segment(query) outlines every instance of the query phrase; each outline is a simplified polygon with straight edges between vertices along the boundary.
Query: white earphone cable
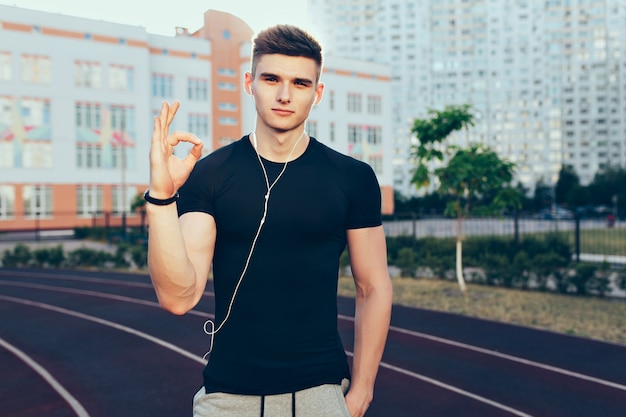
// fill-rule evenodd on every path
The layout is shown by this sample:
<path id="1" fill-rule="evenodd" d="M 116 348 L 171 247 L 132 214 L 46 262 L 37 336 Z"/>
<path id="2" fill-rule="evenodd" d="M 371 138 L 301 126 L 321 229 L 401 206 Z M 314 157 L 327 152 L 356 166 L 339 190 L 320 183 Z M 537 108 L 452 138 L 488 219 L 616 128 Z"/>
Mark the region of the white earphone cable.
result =
<path id="1" fill-rule="evenodd" d="M 209 356 L 213 349 L 214 337 L 216 333 L 222 329 L 230 316 L 234 302 L 240 286 L 246 273 L 253 253 L 259 236 L 267 216 L 270 193 L 273 188 L 284 173 L 294 151 L 302 138 L 306 133 L 304 130 L 294 144 L 279 174 L 274 181 L 270 184 L 268 175 L 258 150 L 256 132 L 250 134 L 253 138 L 255 152 L 263 172 L 266 185 L 267 191 L 264 197 L 264 211 L 251 246 L 242 272 L 233 291 L 225 317 L 217 328 L 215 328 L 215 321 L 208 319 L 203 326 L 204 332 L 211 337 L 209 351 L 203 357 L 205 360 Z M 210 330 L 207 329 L 207 325 L 210 325 Z"/>

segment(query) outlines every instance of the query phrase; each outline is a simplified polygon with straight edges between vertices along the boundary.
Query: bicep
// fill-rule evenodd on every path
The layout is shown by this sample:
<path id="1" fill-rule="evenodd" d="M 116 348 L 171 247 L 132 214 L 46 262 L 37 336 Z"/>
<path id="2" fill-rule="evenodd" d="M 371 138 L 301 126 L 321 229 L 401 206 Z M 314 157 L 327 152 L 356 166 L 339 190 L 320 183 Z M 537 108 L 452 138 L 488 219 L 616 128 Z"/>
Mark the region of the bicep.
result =
<path id="1" fill-rule="evenodd" d="M 189 259 L 193 266 L 196 275 L 198 286 L 204 289 L 210 270 L 215 246 L 216 232 L 216 224 L 213 216 L 202 212 L 189 212 L 180 216 L 179 220 L 187 254 Z"/>
<path id="2" fill-rule="evenodd" d="M 348 251 L 349 251 L 351 267 L 357 287 L 365 288 L 381 283 L 385 285 L 389 280 L 387 265 L 387 255 L 385 235 L 382 226 L 354 229 L 347 230 Z"/>

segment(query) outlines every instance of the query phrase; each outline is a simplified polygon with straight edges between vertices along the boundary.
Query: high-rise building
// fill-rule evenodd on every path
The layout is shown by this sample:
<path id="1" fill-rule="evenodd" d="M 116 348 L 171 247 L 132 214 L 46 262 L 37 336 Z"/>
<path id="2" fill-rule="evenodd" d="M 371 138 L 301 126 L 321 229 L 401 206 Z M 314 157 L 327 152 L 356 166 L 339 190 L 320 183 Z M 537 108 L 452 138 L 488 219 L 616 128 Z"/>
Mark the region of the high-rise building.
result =
<path id="1" fill-rule="evenodd" d="M 517 165 L 517 179 L 531 191 L 539 180 L 548 185 L 554 184 L 563 165 L 572 166 L 584 184 L 589 183 L 597 172 L 610 165 L 626 167 L 626 3 L 620 0 L 307 0 L 314 23 L 326 37 L 324 41 L 330 54 L 382 63 L 391 66 L 394 139 L 394 187 L 407 195 L 416 192 L 410 182 L 412 165 L 409 156 L 411 121 L 415 118 L 426 118 L 428 109 L 441 109 L 447 105 L 471 104 L 476 124 L 469 132 L 456 134 L 451 139 L 454 143 L 480 142 L 490 146 L 501 155 Z"/>
<path id="2" fill-rule="evenodd" d="M 132 200 L 147 188 L 149 177 L 149 150 L 154 116 L 159 113 L 163 101 L 180 100 L 182 104 L 170 130 L 190 131 L 204 141 L 206 153 L 242 137 L 253 129 L 255 118 L 254 103 L 242 88 L 244 75 L 250 66 L 251 29 L 238 17 L 210 10 L 204 14 L 204 27 L 194 31 L 178 27 L 172 36 L 148 34 L 144 28 L 0 5 L 0 231 L 30 229 L 35 221 L 40 229 L 70 229 L 77 226 L 91 226 L 106 213 L 106 225 L 137 225 L 141 217 L 130 210 Z M 389 106 L 391 78 L 387 66 L 365 65 L 354 60 L 330 58 L 325 61 L 322 79 L 327 85 L 324 99 L 312 112 L 307 124 L 308 133 L 341 152 L 352 155 L 372 165 L 381 183 L 384 213 L 393 213 L 392 173 L 388 138 L 391 124 Z M 185 155 L 189 148 L 183 144 L 174 151 L 179 156 Z"/>

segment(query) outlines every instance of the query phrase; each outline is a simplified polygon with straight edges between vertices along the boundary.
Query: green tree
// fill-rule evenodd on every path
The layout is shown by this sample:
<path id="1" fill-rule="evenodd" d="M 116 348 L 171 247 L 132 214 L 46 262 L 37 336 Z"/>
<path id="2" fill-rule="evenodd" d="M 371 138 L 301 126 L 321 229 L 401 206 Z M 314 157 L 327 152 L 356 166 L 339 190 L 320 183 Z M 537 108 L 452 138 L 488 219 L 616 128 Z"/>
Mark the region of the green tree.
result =
<path id="1" fill-rule="evenodd" d="M 548 207 L 552 204 L 553 196 L 552 188 L 548 185 L 544 183 L 541 178 L 536 184 L 533 196 L 533 208 L 535 211 L 540 210 L 543 208 Z"/>
<path id="2" fill-rule="evenodd" d="M 555 186 L 555 199 L 557 204 L 567 204 L 571 202 L 574 192 L 580 188 L 580 180 L 573 167 L 567 165 L 563 165 L 559 173 L 559 177 Z"/>
<path id="3" fill-rule="evenodd" d="M 135 211 L 139 209 L 143 209 L 145 206 L 146 202 L 143 197 L 143 194 L 136 194 L 133 198 L 131 202 L 131 211 Z"/>
<path id="4" fill-rule="evenodd" d="M 436 179 L 439 187 L 437 192 L 449 197 L 446 213 L 457 218 L 456 239 L 456 272 L 457 280 L 462 291 L 466 290 L 462 267 L 462 220 L 475 209 L 480 209 L 481 213 L 493 213 L 508 207 L 518 209 L 521 205 L 521 197 L 518 190 L 510 185 L 513 177 L 514 164 L 503 160 L 493 151 L 485 145 L 470 145 L 464 148 L 456 146 L 445 146 L 445 141 L 453 132 L 473 126 L 473 118 L 469 105 L 448 106 L 441 112 L 429 110 L 431 118 L 426 120 L 416 119 L 412 130 L 420 143 L 413 148 L 413 155 L 416 161 L 413 182 L 418 188 L 429 185 L 432 179 Z M 431 169 L 433 161 L 441 161 L 442 166 Z"/>

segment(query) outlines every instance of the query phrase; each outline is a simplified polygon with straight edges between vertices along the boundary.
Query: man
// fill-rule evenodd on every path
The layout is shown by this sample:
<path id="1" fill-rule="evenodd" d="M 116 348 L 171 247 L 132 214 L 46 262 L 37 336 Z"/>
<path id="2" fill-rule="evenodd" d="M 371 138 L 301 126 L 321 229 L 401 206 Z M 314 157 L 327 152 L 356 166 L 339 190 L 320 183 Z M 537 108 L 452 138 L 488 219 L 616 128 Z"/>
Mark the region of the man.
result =
<path id="1" fill-rule="evenodd" d="M 333 417 L 363 416 L 372 400 L 374 383 L 389 328 L 392 289 L 387 269 L 385 239 L 381 223 L 380 189 L 370 166 L 332 150 L 305 133 L 305 122 L 313 105 L 321 100 L 324 86 L 320 81 L 322 63 L 321 46 L 308 33 L 289 25 L 279 25 L 260 32 L 254 40 L 251 72 L 245 74 L 244 89 L 256 100 L 256 130 L 232 144 L 219 149 L 200 161 L 202 144 L 193 134 L 168 131 L 180 103 L 164 104 L 155 122 L 150 157 L 150 186 L 146 194 L 150 228 L 148 257 L 151 277 L 161 306 L 175 314 L 185 314 L 200 301 L 212 266 L 215 297 L 215 322 L 208 322 L 204 330 L 211 335 L 209 360 L 203 374 L 203 386 L 194 398 L 194 417 L 231 417 L 264 416 Z M 352 375 L 338 334 L 336 297 L 339 257 L 347 244 L 356 288 L 355 339 Z M 173 148 L 181 141 L 194 145 L 182 161 L 173 155 Z"/>

